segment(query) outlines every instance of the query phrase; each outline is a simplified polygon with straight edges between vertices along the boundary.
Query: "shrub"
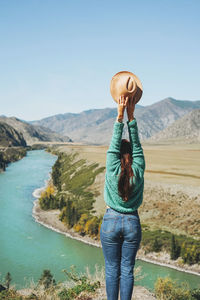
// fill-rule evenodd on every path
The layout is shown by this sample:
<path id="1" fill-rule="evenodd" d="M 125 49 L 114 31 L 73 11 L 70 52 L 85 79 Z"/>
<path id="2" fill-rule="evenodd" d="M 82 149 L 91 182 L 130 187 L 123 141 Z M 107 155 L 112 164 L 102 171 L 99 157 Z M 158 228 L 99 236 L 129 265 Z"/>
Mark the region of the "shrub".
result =
<path id="1" fill-rule="evenodd" d="M 170 278 L 166 277 L 167 278 L 158 278 L 155 284 L 155 294 L 158 299 L 163 300 L 192 300 L 191 294 L 189 288 L 186 288 L 187 285 L 184 283 L 180 286 Z"/>
<path id="2" fill-rule="evenodd" d="M 48 289 L 50 286 L 55 285 L 56 285 L 56 283 L 55 279 L 54 279 L 52 274 L 51 274 L 50 270 L 43 270 L 43 272 L 40 278 L 38 283 L 45 286 L 43 287 L 46 289 Z"/>
<path id="3" fill-rule="evenodd" d="M 55 194 L 55 190 L 53 186 L 51 184 L 47 186 L 46 190 L 41 193 L 39 200 L 40 207 L 44 210 L 59 208 L 59 202 Z"/>
<path id="4" fill-rule="evenodd" d="M 181 249 L 181 256 L 183 259 L 184 263 L 186 263 L 190 265 L 196 263 L 198 263 L 200 260 L 200 250 L 199 246 L 192 244 L 194 245 L 186 245 L 186 243 L 183 243 Z"/>
<path id="5" fill-rule="evenodd" d="M 161 251 L 162 247 L 162 242 L 156 237 L 152 246 L 152 251 L 158 252 Z"/>
<path id="6" fill-rule="evenodd" d="M 98 281 L 92 283 L 87 277 L 86 275 L 78 275 L 74 266 L 71 266 L 71 271 L 64 270 L 64 272 L 67 276 L 70 279 L 76 283 L 76 284 L 74 287 L 66 289 L 67 288 L 65 288 L 59 292 L 58 296 L 59 296 L 61 300 L 71 300 L 76 298 L 81 292 L 85 291 L 91 293 L 95 292 L 96 289 L 100 287 L 100 282 Z"/>
<path id="7" fill-rule="evenodd" d="M 12 278 L 11 279 L 11 275 L 9 272 L 6 274 L 5 281 L 5 285 L 7 289 L 9 289 Z"/>
<path id="8" fill-rule="evenodd" d="M 192 299 L 200 300 L 200 288 L 198 289 L 193 289 L 191 292 L 191 296 L 194 298 Z"/>

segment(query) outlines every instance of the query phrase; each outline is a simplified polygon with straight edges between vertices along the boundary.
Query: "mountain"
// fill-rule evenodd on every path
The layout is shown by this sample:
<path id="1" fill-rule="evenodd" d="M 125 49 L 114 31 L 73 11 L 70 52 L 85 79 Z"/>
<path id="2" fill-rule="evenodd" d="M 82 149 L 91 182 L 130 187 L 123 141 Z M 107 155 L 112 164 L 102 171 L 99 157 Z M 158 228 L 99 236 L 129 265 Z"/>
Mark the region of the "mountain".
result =
<path id="1" fill-rule="evenodd" d="M 138 122 L 140 134 L 141 139 L 147 139 L 171 125 L 175 121 L 183 116 L 192 110 L 200 108 L 200 101 L 183 101 L 174 99 L 170 97 L 163 100 L 146 107 L 144 110 L 140 111 L 138 115 L 136 115 Z"/>
<path id="2" fill-rule="evenodd" d="M 57 132 L 63 135 L 69 135 L 73 137 L 73 141 L 83 142 L 96 144 L 107 143 L 108 137 L 110 134 L 110 130 L 114 119 L 116 118 L 117 112 L 116 108 L 106 108 L 104 109 L 94 109 L 85 111 L 79 114 L 65 113 L 67 114 L 61 114 L 46 118 L 39 121 L 35 121 L 30 123 L 48 127 Z"/>
<path id="3" fill-rule="evenodd" d="M 26 141 L 25 141 L 23 136 L 22 133 L 20 133 L 11 126 L 5 123 L 0 121 L 0 145 L 1 147 L 16 146 L 21 146 L 25 147 L 26 145 Z"/>
<path id="4" fill-rule="evenodd" d="M 197 109 L 190 112 L 181 118 L 177 120 L 171 125 L 152 137 L 151 138 L 152 141 L 172 140 L 175 139 L 178 141 L 180 140 L 184 140 L 184 142 L 200 142 L 200 109 Z"/>
<path id="5" fill-rule="evenodd" d="M 32 125 L 15 117 L 12 117 L 0 116 L 0 122 L 8 125 L 12 127 L 19 134 L 21 134 L 28 145 L 31 145 L 36 142 L 41 141 L 51 141 L 68 142 L 73 141 L 67 136 L 61 136 L 61 135 L 57 133 L 52 131 L 50 128 L 46 128 L 42 126 L 36 125 Z M 0 144 L 2 144 L 1 141 L 0 139 Z"/>
<path id="6" fill-rule="evenodd" d="M 64 135 L 73 136 L 73 141 L 94 144 L 109 144 L 112 133 L 113 123 L 117 115 L 117 108 L 106 108 L 104 109 L 95 109 L 84 111 L 80 113 L 71 113 L 59 114 L 39 120 L 28 122 L 31 124 L 45 126 L 58 133 Z M 137 104 L 135 114 L 138 124 L 141 141 L 147 139 L 161 131 L 172 124 L 175 121 L 194 109 L 200 108 L 200 101 L 177 100 L 170 97 L 145 107 Z M 128 136 L 126 127 L 125 125 L 124 137 Z"/>

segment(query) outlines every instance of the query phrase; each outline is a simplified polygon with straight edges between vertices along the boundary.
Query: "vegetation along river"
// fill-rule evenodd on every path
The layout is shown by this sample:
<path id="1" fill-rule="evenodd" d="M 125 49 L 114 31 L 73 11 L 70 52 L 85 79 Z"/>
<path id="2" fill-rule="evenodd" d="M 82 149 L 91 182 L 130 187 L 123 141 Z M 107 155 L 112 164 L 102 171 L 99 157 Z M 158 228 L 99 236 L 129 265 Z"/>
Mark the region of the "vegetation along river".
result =
<path id="1" fill-rule="evenodd" d="M 95 264 L 103 267 L 104 263 L 102 249 L 81 242 L 70 238 L 51 230 L 36 222 L 32 215 L 33 203 L 35 199 L 33 195 L 34 190 L 44 186 L 46 181 L 49 177 L 51 168 L 58 157 L 43 150 L 33 150 L 27 152 L 27 156 L 20 160 L 12 163 L 7 167 L 5 172 L 0 173 L 0 274 L 0 282 L 3 280 L 7 272 L 11 272 L 12 284 L 16 284 L 17 289 L 22 288 L 29 284 L 31 277 L 36 282 L 40 277 L 44 269 L 49 269 L 57 281 L 67 280 L 62 269 L 69 269 L 70 265 L 75 265 L 78 272 L 85 271 L 85 266 L 89 266 L 91 273 L 95 271 Z M 200 277 L 157 265 L 137 260 L 136 266 L 142 266 L 142 274 L 146 274 L 145 278 L 135 283 L 152 290 L 157 276 L 169 276 L 180 281 L 187 281 L 193 289 L 200 282 Z"/>

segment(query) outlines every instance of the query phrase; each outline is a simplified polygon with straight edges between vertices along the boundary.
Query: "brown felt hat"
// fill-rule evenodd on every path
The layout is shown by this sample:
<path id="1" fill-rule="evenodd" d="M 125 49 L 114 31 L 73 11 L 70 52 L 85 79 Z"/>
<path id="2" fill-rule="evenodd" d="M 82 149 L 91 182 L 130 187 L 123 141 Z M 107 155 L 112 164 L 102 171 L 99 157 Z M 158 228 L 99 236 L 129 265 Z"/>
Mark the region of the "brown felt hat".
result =
<path id="1" fill-rule="evenodd" d="M 136 104 L 140 99 L 142 95 L 143 91 L 142 85 L 141 82 L 138 77 L 134 74 L 128 71 L 122 71 L 117 73 L 112 77 L 110 87 L 110 91 L 112 96 L 114 100 L 118 103 L 120 96 L 124 95 L 124 97 L 130 97 L 134 96 Z"/>

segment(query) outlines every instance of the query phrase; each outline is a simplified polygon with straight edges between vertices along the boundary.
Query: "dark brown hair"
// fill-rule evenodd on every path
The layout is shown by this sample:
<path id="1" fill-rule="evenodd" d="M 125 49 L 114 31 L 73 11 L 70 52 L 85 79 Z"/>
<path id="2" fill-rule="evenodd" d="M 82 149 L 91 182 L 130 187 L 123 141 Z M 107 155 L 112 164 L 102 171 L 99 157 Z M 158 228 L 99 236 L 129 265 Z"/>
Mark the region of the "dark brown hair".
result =
<path id="1" fill-rule="evenodd" d="M 132 152 L 131 145 L 129 141 L 125 139 L 122 139 L 121 143 L 120 152 L 121 167 L 121 171 L 118 183 L 118 191 L 119 195 L 123 198 L 124 201 L 128 201 L 128 199 L 133 189 L 133 184 L 130 183 L 130 178 L 132 183 L 132 178 L 134 175 L 132 168 Z"/>

